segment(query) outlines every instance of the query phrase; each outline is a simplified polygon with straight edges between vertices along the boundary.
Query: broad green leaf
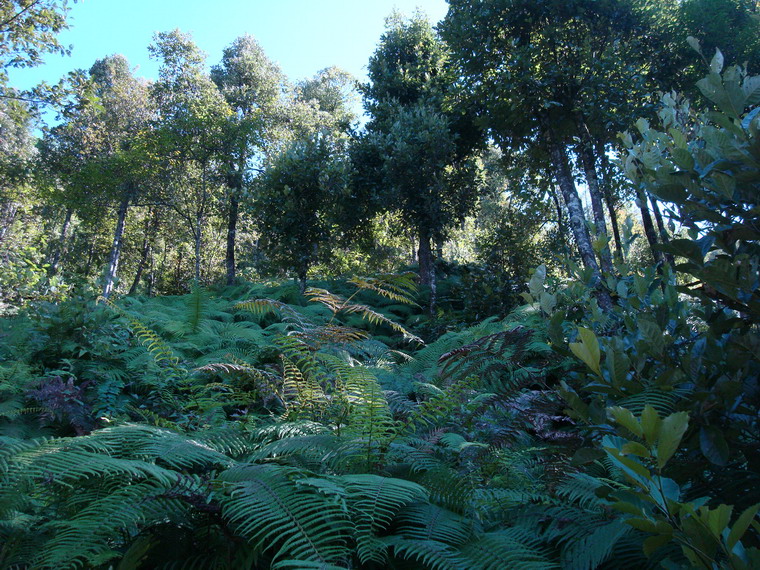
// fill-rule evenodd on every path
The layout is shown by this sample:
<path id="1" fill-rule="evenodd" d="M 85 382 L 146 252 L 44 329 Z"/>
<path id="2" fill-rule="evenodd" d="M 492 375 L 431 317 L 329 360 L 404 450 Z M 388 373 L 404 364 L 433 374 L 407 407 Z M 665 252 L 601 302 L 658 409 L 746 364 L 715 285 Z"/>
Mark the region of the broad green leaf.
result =
<path id="1" fill-rule="evenodd" d="M 714 426 L 704 426 L 700 428 L 700 448 L 704 456 L 712 463 L 723 466 L 727 463 L 730 453 L 728 445 L 720 429 Z"/>
<path id="2" fill-rule="evenodd" d="M 729 550 L 733 550 L 734 546 L 737 544 L 753 521 L 760 509 L 760 504 L 757 504 L 746 509 L 738 518 L 731 529 L 726 542 Z"/>
<path id="3" fill-rule="evenodd" d="M 701 47 L 700 43 L 698 39 L 692 36 L 688 36 L 686 40 L 690 47 L 695 51 L 700 54 L 702 53 Z"/>
<path id="4" fill-rule="evenodd" d="M 664 340 L 662 331 L 657 324 L 651 321 L 643 319 L 639 321 L 639 328 L 643 337 L 651 347 L 652 351 L 656 354 L 661 354 L 664 350 Z"/>
<path id="5" fill-rule="evenodd" d="M 722 504 L 714 509 L 708 511 L 707 523 L 714 537 L 720 539 L 723 531 L 729 524 L 733 507 L 723 504 Z"/>
<path id="6" fill-rule="evenodd" d="M 710 68 L 711 72 L 715 73 L 719 73 L 723 70 L 724 60 L 723 55 L 719 49 L 716 49 L 716 52 L 710 64 Z"/>
<path id="7" fill-rule="evenodd" d="M 528 284 L 529 292 L 534 299 L 539 299 L 544 290 L 544 285 L 547 273 L 546 265 L 542 264 L 536 268 Z"/>
<path id="8" fill-rule="evenodd" d="M 750 106 L 754 106 L 760 103 L 760 76 L 750 76 L 744 79 L 742 88 L 745 99 L 745 105 Z"/>
<path id="9" fill-rule="evenodd" d="M 641 423 L 645 439 L 649 445 L 653 445 L 656 440 L 660 430 L 661 420 L 655 408 L 648 404 L 647 404 L 641 414 Z"/>
<path id="10" fill-rule="evenodd" d="M 634 455 L 640 457 L 650 457 L 650 453 L 648 449 L 640 443 L 634 442 L 629 442 L 622 447 L 622 452 L 630 455 Z"/>
<path id="11" fill-rule="evenodd" d="M 557 299 L 555 295 L 543 291 L 540 295 L 540 304 L 541 308 L 547 315 L 551 315 L 557 303 Z"/>
<path id="12" fill-rule="evenodd" d="M 643 437 L 643 430 L 641 424 L 631 411 L 622 407 L 612 407 L 608 410 L 615 420 L 615 421 L 639 437 Z"/>
<path id="13" fill-rule="evenodd" d="M 648 537 L 643 543 L 643 549 L 644 553 L 647 557 L 651 557 L 654 552 L 663 546 L 669 543 L 672 539 L 672 533 L 670 534 L 661 534 L 653 536 Z"/>
<path id="14" fill-rule="evenodd" d="M 671 415 L 662 420 L 657 447 L 657 464 L 660 469 L 666 464 L 676 451 L 687 428 L 688 428 L 689 416 L 687 412 L 679 412 Z"/>
<path id="15" fill-rule="evenodd" d="M 653 533 L 657 533 L 655 522 L 648 519 L 642 518 L 632 518 L 624 520 L 627 524 L 636 529 L 646 532 Z"/>
<path id="16" fill-rule="evenodd" d="M 570 350 L 592 370 L 601 376 L 600 362 L 601 356 L 598 340 L 592 330 L 580 327 L 578 331 L 581 343 L 570 343 Z"/>

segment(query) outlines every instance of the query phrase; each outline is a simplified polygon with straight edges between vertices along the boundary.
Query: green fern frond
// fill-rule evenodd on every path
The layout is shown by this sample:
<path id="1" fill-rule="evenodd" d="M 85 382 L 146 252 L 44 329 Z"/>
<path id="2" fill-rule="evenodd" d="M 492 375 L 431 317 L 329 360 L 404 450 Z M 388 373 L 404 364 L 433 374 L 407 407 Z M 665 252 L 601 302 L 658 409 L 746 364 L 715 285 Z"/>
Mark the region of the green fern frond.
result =
<path id="1" fill-rule="evenodd" d="M 197 332 L 208 311 L 208 306 L 209 296 L 205 288 L 195 282 L 188 298 L 187 324 L 190 332 L 194 333 Z"/>
<path id="2" fill-rule="evenodd" d="M 468 570 L 467 561 L 455 548 L 443 543 L 421 540 L 409 539 L 394 535 L 384 539 L 385 543 L 392 549 L 394 556 L 406 560 L 412 560 L 431 570 Z"/>
<path id="3" fill-rule="evenodd" d="M 320 303 L 327 307 L 334 314 L 342 313 L 359 315 L 363 320 L 373 325 L 386 325 L 396 332 L 402 334 L 405 339 L 409 341 L 424 344 L 422 340 L 399 324 L 366 305 L 354 303 L 342 297 L 324 289 L 318 288 L 308 288 L 304 294 L 312 301 Z"/>
<path id="4" fill-rule="evenodd" d="M 261 298 L 263 299 L 254 299 L 247 301 L 239 302 L 234 305 L 234 308 L 248 311 L 259 317 L 265 316 L 269 313 L 273 312 L 279 315 L 287 322 L 296 324 L 299 329 L 303 329 L 312 324 L 307 318 L 289 304 L 272 299 Z"/>
<path id="5" fill-rule="evenodd" d="M 363 278 L 355 277 L 347 281 L 362 290 L 369 290 L 374 292 L 385 298 L 409 305 L 420 306 L 412 299 L 418 290 L 417 281 L 417 275 L 412 272 L 408 272 L 400 274 L 386 274 L 368 278 Z"/>
<path id="6" fill-rule="evenodd" d="M 593 570 L 610 557 L 618 541 L 627 534 L 634 530 L 622 520 L 617 519 L 590 529 L 589 533 L 585 537 L 568 542 L 561 552 L 562 567 L 571 570 Z"/>
<path id="7" fill-rule="evenodd" d="M 440 542 L 455 546 L 461 545 L 470 539 L 477 530 L 473 519 L 465 517 L 434 504 L 424 503 L 405 507 L 398 515 L 399 527 L 398 533 L 403 537 L 418 540 Z"/>
<path id="8" fill-rule="evenodd" d="M 526 538 L 508 528 L 506 530 L 486 533 L 469 542 L 461 548 L 461 554 L 467 561 L 466 567 L 473 570 L 501 570 L 505 568 L 513 568 L 523 570 L 545 570 L 558 569 L 559 565 L 551 561 L 548 553 L 537 545 L 537 540 L 526 542 Z"/>
<path id="9" fill-rule="evenodd" d="M 570 477 L 557 486 L 556 492 L 557 496 L 562 498 L 569 503 L 577 504 L 579 506 L 586 509 L 601 508 L 609 503 L 601 498 L 596 492 L 605 486 L 605 483 L 597 478 L 584 473 L 577 473 L 570 476 Z"/>
<path id="10" fill-rule="evenodd" d="M 355 525 L 357 549 L 362 564 L 374 563 L 385 564 L 387 557 L 386 544 L 377 537 L 382 532 L 386 531 L 401 507 L 412 502 L 426 500 L 427 494 L 424 488 L 412 482 L 367 474 L 341 476 L 340 480 L 345 486 L 346 492 L 345 499 Z"/>
<path id="11" fill-rule="evenodd" d="M 285 560 L 299 560 L 334 565 L 348 556 L 347 538 L 352 530 L 344 511 L 337 500 L 310 491 L 293 480 L 297 472 L 280 467 L 259 465 L 234 467 L 220 475 L 220 481 L 226 483 L 227 491 L 222 500 L 222 515 L 235 526 L 236 531 L 249 540 L 256 548 L 273 552 L 273 563 L 289 564 Z"/>

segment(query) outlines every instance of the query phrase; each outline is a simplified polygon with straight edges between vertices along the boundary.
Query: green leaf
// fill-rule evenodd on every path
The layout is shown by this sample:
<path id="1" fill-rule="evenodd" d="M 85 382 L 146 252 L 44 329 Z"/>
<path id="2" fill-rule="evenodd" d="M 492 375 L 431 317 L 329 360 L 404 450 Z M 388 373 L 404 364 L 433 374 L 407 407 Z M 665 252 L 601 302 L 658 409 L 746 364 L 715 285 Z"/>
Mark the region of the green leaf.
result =
<path id="1" fill-rule="evenodd" d="M 613 385 L 618 387 L 626 381 L 631 363 L 629 358 L 624 352 L 607 348 L 605 361 L 606 367 L 609 372 Z"/>
<path id="2" fill-rule="evenodd" d="M 653 352 L 659 355 L 664 351 L 664 340 L 662 331 L 656 323 L 643 319 L 638 322 L 640 333 L 641 331 L 642 336 L 651 347 Z"/>
<path id="3" fill-rule="evenodd" d="M 752 522 L 760 509 L 760 504 L 757 504 L 748 508 L 742 513 L 734 524 L 730 532 L 726 541 L 729 550 L 733 550 L 734 546 L 737 544 Z"/>
<path id="4" fill-rule="evenodd" d="M 570 343 L 569 347 L 573 353 L 580 359 L 592 370 L 601 376 L 600 361 L 601 355 L 598 341 L 595 334 L 590 330 L 582 327 L 577 329 L 582 343 Z"/>
<path id="5" fill-rule="evenodd" d="M 700 43 L 698 39 L 692 36 L 688 36 L 686 40 L 690 47 L 695 51 L 700 54 L 702 53 L 701 47 Z"/>
<path id="6" fill-rule="evenodd" d="M 539 299 L 544 290 L 544 285 L 547 273 L 546 265 L 542 264 L 536 268 L 528 284 L 529 292 L 534 299 Z"/>
<path id="7" fill-rule="evenodd" d="M 622 448 L 622 452 L 624 453 L 641 457 L 650 457 L 650 453 L 648 449 L 640 443 L 634 442 L 627 442 Z"/>
<path id="8" fill-rule="evenodd" d="M 641 424 L 643 429 L 645 440 L 651 445 L 655 442 L 660 431 L 661 419 L 655 408 L 649 404 L 647 404 L 641 414 Z"/>
<path id="9" fill-rule="evenodd" d="M 598 460 L 602 459 L 605 455 L 604 451 L 594 448 L 579 448 L 572 457 L 571 464 L 577 466 L 585 465 L 593 463 Z"/>
<path id="10" fill-rule="evenodd" d="M 700 428 L 700 448 L 704 456 L 711 462 L 717 465 L 723 466 L 727 463 L 730 453 L 728 445 L 720 429 L 714 426 L 704 426 Z"/>
<path id="11" fill-rule="evenodd" d="M 649 537 L 643 542 L 643 550 L 646 556 L 649 557 L 657 550 L 663 546 L 669 543 L 672 539 L 672 533 L 670 534 L 665 533 Z"/>
<path id="12" fill-rule="evenodd" d="M 709 511 L 708 520 L 708 525 L 714 537 L 720 539 L 723 531 L 729 524 L 733 507 L 723 504 L 721 504 L 713 510 Z"/>
<path id="13" fill-rule="evenodd" d="M 627 429 L 632 433 L 639 437 L 643 437 L 643 430 L 641 424 L 631 411 L 622 407 L 612 407 L 608 410 L 615 420 L 615 421 Z"/>
<path id="14" fill-rule="evenodd" d="M 716 52 L 710 64 L 710 68 L 711 72 L 715 73 L 719 73 L 722 71 L 724 63 L 724 58 L 720 50 L 716 48 Z"/>
<path id="15" fill-rule="evenodd" d="M 657 462 L 658 468 L 662 468 L 675 453 L 688 426 L 689 416 L 687 412 L 680 412 L 670 415 L 663 420 L 660 429 L 659 438 L 657 448 Z"/>

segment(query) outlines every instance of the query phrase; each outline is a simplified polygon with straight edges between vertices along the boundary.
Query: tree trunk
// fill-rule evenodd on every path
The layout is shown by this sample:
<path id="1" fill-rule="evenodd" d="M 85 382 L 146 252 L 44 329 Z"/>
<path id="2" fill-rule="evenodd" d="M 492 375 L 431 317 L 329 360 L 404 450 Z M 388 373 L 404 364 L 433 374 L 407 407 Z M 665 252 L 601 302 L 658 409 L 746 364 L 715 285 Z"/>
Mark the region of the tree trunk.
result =
<path id="1" fill-rule="evenodd" d="M 562 239 L 563 248 L 567 250 L 562 253 L 566 253 L 568 248 L 566 240 L 567 232 L 565 225 L 564 214 L 561 203 L 559 199 L 557 188 L 554 184 L 550 186 L 549 193 L 554 203 L 557 214 L 557 220 L 558 232 Z"/>
<path id="2" fill-rule="evenodd" d="M 150 251 L 149 264 L 149 271 L 148 280 L 147 295 L 151 298 L 153 295 L 155 283 L 155 263 L 154 250 L 152 247 Z"/>
<path id="3" fill-rule="evenodd" d="M 596 162 L 592 146 L 592 142 L 587 127 L 583 121 L 578 119 L 578 130 L 581 136 L 581 141 L 579 153 L 591 201 L 597 238 L 606 241 L 608 245 L 601 249 L 599 254 L 602 270 L 612 274 L 613 268 L 606 227 L 606 222 L 599 182 L 596 170 Z"/>
<path id="4" fill-rule="evenodd" d="M 0 245 L 4 242 L 9 230 L 15 219 L 18 212 L 18 205 L 16 202 L 8 201 L 2 205 L 2 212 L 0 215 Z"/>
<path id="5" fill-rule="evenodd" d="M 195 268 L 194 274 L 195 286 L 200 285 L 201 273 L 201 261 L 202 239 L 202 216 L 196 216 L 196 221 L 194 233 Z"/>
<path id="6" fill-rule="evenodd" d="M 145 267 L 148 259 L 152 252 L 154 238 L 158 220 L 157 211 L 151 211 L 149 217 L 145 219 L 144 236 L 141 251 L 141 256 L 135 277 L 128 293 L 130 295 L 134 295 L 139 285 Z"/>
<path id="7" fill-rule="evenodd" d="M 603 195 L 608 212 L 613 233 L 615 245 L 615 250 L 621 261 L 625 261 L 620 232 L 619 223 L 612 193 L 610 181 L 610 174 L 611 170 L 605 147 L 601 142 L 597 141 L 597 153 L 600 158 L 602 169 L 602 181 Z"/>
<path id="8" fill-rule="evenodd" d="M 61 231 L 57 248 L 56 248 L 50 263 L 50 275 L 52 276 L 57 273 L 59 263 L 64 253 L 66 245 L 67 234 L 73 212 L 73 208 L 68 208 L 66 211 L 65 217 Z"/>
<path id="9" fill-rule="evenodd" d="M 597 291 L 597 299 L 601 308 L 606 311 L 612 308 L 612 302 L 608 292 L 604 289 L 586 221 L 581 201 L 574 183 L 565 148 L 558 139 L 548 123 L 548 119 L 544 118 L 543 122 L 544 132 L 556 179 L 562 193 L 568 213 L 570 225 L 583 265 L 592 272 L 592 281 Z"/>
<path id="10" fill-rule="evenodd" d="M 118 268 L 123 242 L 123 234 L 129 206 L 132 198 L 132 188 L 127 188 L 124 193 L 117 214 L 117 222 L 105 277 L 102 296 L 106 298 L 111 294 Z"/>
<path id="11" fill-rule="evenodd" d="M 668 244 L 670 239 L 656 198 L 651 194 L 649 194 L 649 198 L 652 208 L 659 233 L 661 243 Z M 675 266 L 675 260 L 672 254 L 668 253 L 664 253 L 664 258 L 671 266 Z"/>
<path id="12" fill-rule="evenodd" d="M 657 250 L 658 240 L 651 214 L 648 207 L 646 192 L 641 189 L 637 189 L 637 201 L 641 214 L 645 233 L 654 260 L 656 264 L 661 264 L 663 260 L 661 253 Z"/>
<path id="13" fill-rule="evenodd" d="M 431 238 L 429 234 L 426 230 L 420 230 L 419 237 L 419 247 L 418 252 L 420 279 L 422 285 L 430 287 L 431 295 L 429 309 L 431 315 L 434 311 L 436 302 L 436 278 L 431 247 Z"/>
<path id="14" fill-rule="evenodd" d="M 229 287 L 235 283 L 236 275 L 235 250 L 236 240 L 236 228 L 238 219 L 239 205 L 239 200 L 235 191 L 231 191 L 228 215 L 226 246 L 226 282 Z"/>

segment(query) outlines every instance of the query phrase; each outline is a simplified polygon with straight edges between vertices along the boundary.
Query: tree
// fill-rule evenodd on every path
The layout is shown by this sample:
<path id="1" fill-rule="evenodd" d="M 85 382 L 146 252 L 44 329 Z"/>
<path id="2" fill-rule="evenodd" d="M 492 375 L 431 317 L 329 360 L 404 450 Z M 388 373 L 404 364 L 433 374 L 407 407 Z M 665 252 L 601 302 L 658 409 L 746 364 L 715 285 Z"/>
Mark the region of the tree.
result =
<path id="1" fill-rule="evenodd" d="M 348 168 L 345 152 L 346 138 L 325 131 L 295 142 L 284 152 L 274 159 L 261 178 L 254 209 L 257 218 L 263 249 L 277 266 L 287 271 L 294 271 L 300 283 L 301 291 L 305 290 L 308 269 L 319 259 L 328 259 L 332 242 L 330 238 L 338 224 L 335 214 L 337 203 L 341 200 L 346 188 Z"/>
<path id="2" fill-rule="evenodd" d="M 225 129 L 224 143 L 225 179 L 228 195 L 227 206 L 226 275 L 228 285 L 234 284 L 236 271 L 235 250 L 240 203 L 246 189 L 250 187 L 253 174 L 259 172 L 263 157 L 276 133 L 277 124 L 282 118 L 282 101 L 285 88 L 285 78 L 277 65 L 268 59 L 258 42 L 252 36 L 242 36 L 224 51 L 221 63 L 211 69 L 211 77 L 223 95 L 232 112 L 229 116 Z"/>
<path id="3" fill-rule="evenodd" d="M 353 76 L 340 68 L 334 66 L 319 71 L 313 78 L 300 82 L 296 87 L 296 100 L 309 104 L 322 113 L 326 113 L 335 123 L 334 128 L 346 133 L 356 119 L 355 107 L 358 102 L 357 83 Z"/>
<path id="4" fill-rule="evenodd" d="M 441 33 L 452 49 L 461 68 L 463 98 L 479 103 L 484 124 L 505 153 L 540 144 L 545 150 L 543 165 L 549 164 L 565 201 L 573 236 L 581 258 L 593 281 L 598 285 L 601 275 L 594 249 L 602 251 L 600 258 L 605 269 L 610 269 L 609 253 L 606 249 L 606 224 L 603 206 L 604 194 L 598 181 L 595 153 L 604 153 L 606 145 L 621 124 L 628 120 L 644 91 L 646 71 L 641 40 L 647 36 L 646 16 L 635 0 L 551 0 L 539 3 L 526 0 L 452 0 L 448 14 L 441 26 Z M 569 152 L 574 136 L 579 142 L 575 149 L 592 198 L 597 244 L 593 243 L 575 183 Z M 599 301 L 609 306 L 609 296 L 600 289 Z"/>
<path id="5" fill-rule="evenodd" d="M 364 179 L 387 209 L 397 209 L 414 229 L 419 241 L 420 281 L 431 289 L 431 310 L 435 303 L 436 280 L 431 241 L 441 241 L 453 224 L 460 220 L 473 208 L 477 191 L 475 162 L 472 157 L 473 139 L 468 137 L 466 117 L 449 112 L 445 104 L 447 94 L 451 91 L 453 79 L 448 72 L 448 55 L 444 44 L 436 35 L 426 18 L 419 14 L 408 20 L 395 13 L 387 20 L 387 28 L 368 66 L 370 82 L 362 87 L 365 109 L 371 118 L 355 155 L 359 169 L 368 168 L 379 175 L 378 180 Z"/>
<path id="6" fill-rule="evenodd" d="M 167 190 L 166 201 L 185 222 L 193 238 L 195 259 L 194 268 L 195 281 L 200 283 L 203 238 L 206 225 L 222 186 L 222 165 L 227 121 L 232 111 L 221 93 L 204 69 L 205 57 L 187 34 L 176 30 L 157 34 L 150 48 L 151 55 L 162 60 L 158 81 L 152 86 L 152 96 L 158 108 L 159 116 L 154 143 Z"/>
<path id="7" fill-rule="evenodd" d="M 42 61 L 42 56 L 47 53 L 68 53 L 68 49 L 57 40 L 57 34 L 67 28 L 66 18 L 69 8 L 69 0 L 6 0 L 0 6 L 0 83 L 4 83 L 7 78 L 7 68 L 29 67 L 39 65 Z"/>
<path id="8" fill-rule="evenodd" d="M 88 88 L 77 96 L 77 103 L 66 115 L 66 120 L 52 129 L 43 146 L 44 158 L 67 187 L 66 199 L 69 207 L 79 211 L 80 216 L 99 218 L 104 207 L 116 207 L 116 220 L 112 242 L 103 279 L 102 296 L 108 297 L 113 289 L 123 247 L 123 237 L 129 209 L 140 194 L 147 192 L 145 158 L 138 143 L 152 117 L 147 83 L 133 76 L 126 58 L 116 55 L 99 60 L 90 68 Z M 61 238 L 65 239 L 66 223 Z"/>

